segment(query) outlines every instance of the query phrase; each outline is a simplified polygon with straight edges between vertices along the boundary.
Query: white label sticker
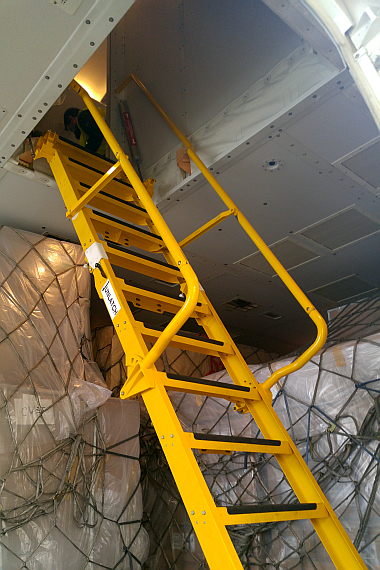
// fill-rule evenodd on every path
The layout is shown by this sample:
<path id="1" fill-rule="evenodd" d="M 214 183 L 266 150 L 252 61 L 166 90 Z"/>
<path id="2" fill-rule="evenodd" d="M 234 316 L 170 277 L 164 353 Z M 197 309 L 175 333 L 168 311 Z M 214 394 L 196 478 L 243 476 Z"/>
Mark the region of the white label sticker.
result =
<path id="1" fill-rule="evenodd" d="M 32 394 L 23 394 L 21 398 L 15 398 L 14 403 L 15 413 L 18 425 L 32 425 L 35 421 L 39 426 L 44 424 L 42 418 L 38 419 L 40 413 L 44 412 L 43 414 L 46 424 L 50 425 L 54 425 L 54 412 L 52 406 L 50 409 L 53 400 L 40 398 L 40 406 L 36 397 Z M 43 411 L 47 408 L 50 408 L 46 412 Z"/>
<path id="2" fill-rule="evenodd" d="M 66 12 L 71 15 L 73 15 L 81 4 L 82 4 L 83 0 L 48 0 L 52 3 Z"/>
<path id="3" fill-rule="evenodd" d="M 112 320 L 116 317 L 121 308 L 115 293 L 109 280 L 107 280 L 105 284 L 101 290 L 105 303 Z"/>

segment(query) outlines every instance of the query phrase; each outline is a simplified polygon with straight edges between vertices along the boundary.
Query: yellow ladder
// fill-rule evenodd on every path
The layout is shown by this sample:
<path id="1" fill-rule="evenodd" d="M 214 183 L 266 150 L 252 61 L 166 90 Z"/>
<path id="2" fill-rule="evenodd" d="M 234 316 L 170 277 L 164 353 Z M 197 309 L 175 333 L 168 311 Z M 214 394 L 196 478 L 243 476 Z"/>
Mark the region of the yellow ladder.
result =
<path id="1" fill-rule="evenodd" d="M 205 174 L 229 209 L 178 244 L 152 200 L 153 180 L 142 183 L 87 93 L 74 81 L 72 85 L 81 95 L 98 124 L 117 159 L 116 163 L 94 156 L 48 132 L 38 143 L 37 158 L 44 157 L 48 160 L 66 205 L 67 215 L 72 221 L 93 274 L 98 294 L 104 299 L 125 353 L 128 378 L 121 392 L 121 398 L 130 398 L 141 394 L 152 421 L 188 513 L 211 570 L 239 570 L 242 566 L 226 529 L 228 525 L 309 519 L 313 525 L 336 567 L 341 570 L 358 570 L 366 567 L 294 444 L 272 407 L 270 388 L 282 377 L 299 368 L 313 356 L 325 342 L 326 326 L 322 318 L 193 151 L 188 140 L 178 131 L 192 158 Z M 277 371 L 262 386 L 256 381 L 208 299 L 181 248 L 232 213 L 236 217 L 317 326 L 317 337 L 309 349 L 295 362 Z M 275 456 L 298 500 L 294 505 L 246 505 L 227 507 L 216 506 L 194 456 L 193 448 L 215 454 L 228 452 L 267 453 Z M 221 398 L 233 402 L 237 411 L 251 413 L 264 436 L 259 439 L 242 437 L 216 436 L 184 432 L 167 394 L 168 390 Z M 228 384 L 157 372 L 155 362 L 168 345 L 220 357 L 235 384 Z M 113 265 L 169 283 L 179 284 L 184 298 L 173 298 L 129 285 L 115 275 Z M 173 318 L 163 332 L 149 328 L 134 318 L 129 304 L 152 312 L 173 314 Z M 185 335 L 179 330 L 189 318 L 195 318 L 205 331 L 207 338 Z M 161 108 L 140 84 L 163 115 Z M 137 249 L 149 252 L 150 256 L 134 251 Z M 148 351 L 147 342 L 155 343 Z"/>

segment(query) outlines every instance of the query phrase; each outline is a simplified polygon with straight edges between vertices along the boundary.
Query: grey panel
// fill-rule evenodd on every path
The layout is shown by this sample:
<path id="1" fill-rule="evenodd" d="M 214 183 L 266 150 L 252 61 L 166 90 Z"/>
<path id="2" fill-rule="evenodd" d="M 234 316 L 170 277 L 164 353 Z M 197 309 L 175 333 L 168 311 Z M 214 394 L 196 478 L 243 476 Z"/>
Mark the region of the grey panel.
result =
<path id="1" fill-rule="evenodd" d="M 193 0 L 189 2 L 163 2 L 159 0 L 141 0 L 133 5 L 124 21 L 125 50 L 126 66 L 123 74 L 136 73 L 152 92 L 178 126 L 188 135 L 207 123 L 252 85 L 262 78 L 282 60 L 301 44 L 300 38 L 277 16 L 261 2 L 249 0 L 232 1 L 228 0 Z M 142 154 L 143 168 L 153 164 L 178 144 L 178 140 L 139 90 L 132 86 L 128 88 L 128 99 L 138 142 Z M 112 54 L 117 67 L 119 54 Z"/>
<path id="2" fill-rule="evenodd" d="M 380 140 L 364 150 L 360 151 L 355 155 L 343 162 L 342 165 L 367 182 L 375 188 L 380 187 Z"/>
<path id="3" fill-rule="evenodd" d="M 270 247 L 272 252 L 287 270 L 288 270 L 319 257 L 319 254 L 305 248 L 298 244 L 288 239 Z M 242 265 L 268 275 L 274 275 L 275 273 L 273 269 L 260 252 L 258 252 L 239 261 L 238 263 Z"/>
<path id="4" fill-rule="evenodd" d="M 350 209 L 326 220 L 308 229 L 302 231 L 301 234 L 306 237 L 332 250 L 339 248 L 380 230 L 380 223 L 374 221 L 355 209 Z"/>
<path id="5" fill-rule="evenodd" d="M 379 135 L 378 130 L 372 118 L 366 115 L 342 93 L 328 100 L 305 116 L 288 129 L 288 133 L 313 151 L 332 163 Z"/>
<path id="6" fill-rule="evenodd" d="M 329 299 L 333 301 L 340 302 L 350 298 L 356 297 L 356 296 L 367 293 L 376 289 L 373 285 L 361 279 L 355 275 L 351 275 L 351 276 L 310 291 L 321 296 Z"/>

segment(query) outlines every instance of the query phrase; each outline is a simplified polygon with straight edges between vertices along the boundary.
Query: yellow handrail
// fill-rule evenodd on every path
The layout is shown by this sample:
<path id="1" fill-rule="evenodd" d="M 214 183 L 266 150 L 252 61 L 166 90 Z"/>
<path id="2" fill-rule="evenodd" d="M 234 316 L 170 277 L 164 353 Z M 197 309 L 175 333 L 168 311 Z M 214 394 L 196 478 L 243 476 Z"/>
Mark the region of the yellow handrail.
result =
<path id="1" fill-rule="evenodd" d="M 199 293 L 199 283 L 196 275 L 167 225 L 159 212 L 147 190 L 143 184 L 100 113 L 96 105 L 92 100 L 87 92 L 80 84 L 73 80 L 70 85 L 82 98 L 97 124 L 107 142 L 137 194 L 137 195 L 164 241 L 168 250 L 179 269 L 187 285 L 186 300 L 184 304 L 166 327 L 151 349 L 139 364 L 143 368 L 150 368 L 156 361 L 168 345 L 173 337 L 193 313 L 198 301 Z"/>
<path id="2" fill-rule="evenodd" d="M 317 337 L 311 346 L 303 352 L 301 356 L 292 363 L 276 371 L 264 382 L 263 387 L 268 390 L 276 384 L 283 377 L 299 369 L 311 359 L 324 345 L 327 335 L 327 327 L 323 318 L 292 278 L 242 213 L 194 151 L 189 140 L 166 113 L 145 86 L 136 75 L 132 74 L 115 90 L 119 94 L 132 79 L 145 94 L 181 141 L 186 148 L 189 156 L 205 177 L 228 208 L 235 211 L 235 215 L 240 224 L 293 295 L 317 327 Z"/>

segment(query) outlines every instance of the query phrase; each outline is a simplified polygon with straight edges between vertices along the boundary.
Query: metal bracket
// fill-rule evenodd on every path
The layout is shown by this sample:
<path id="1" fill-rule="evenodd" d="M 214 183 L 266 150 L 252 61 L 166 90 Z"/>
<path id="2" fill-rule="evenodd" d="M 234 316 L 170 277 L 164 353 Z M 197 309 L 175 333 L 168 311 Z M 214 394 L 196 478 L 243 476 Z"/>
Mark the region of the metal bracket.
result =
<path id="1" fill-rule="evenodd" d="M 92 245 L 85 250 L 85 255 L 88 261 L 91 268 L 94 269 L 101 259 L 109 259 L 104 249 L 103 245 L 95 241 Z"/>

